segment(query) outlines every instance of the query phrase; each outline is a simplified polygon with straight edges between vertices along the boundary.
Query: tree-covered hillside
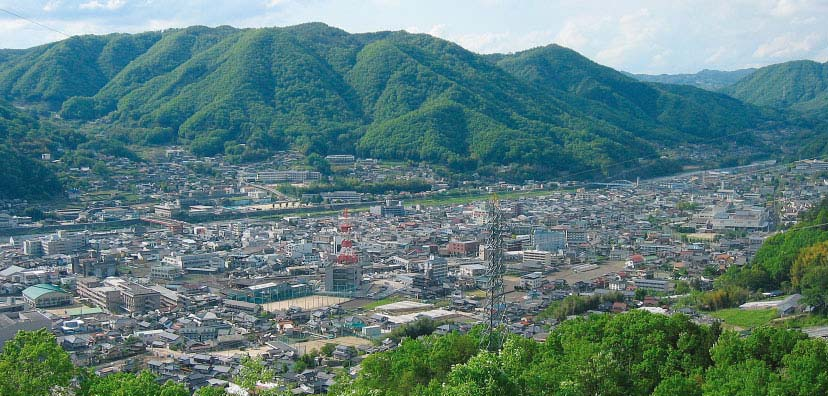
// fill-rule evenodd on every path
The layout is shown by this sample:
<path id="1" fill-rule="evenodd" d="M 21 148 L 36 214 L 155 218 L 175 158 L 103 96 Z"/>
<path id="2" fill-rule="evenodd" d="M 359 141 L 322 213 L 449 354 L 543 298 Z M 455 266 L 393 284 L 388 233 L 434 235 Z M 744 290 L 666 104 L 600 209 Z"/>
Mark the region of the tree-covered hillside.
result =
<path id="1" fill-rule="evenodd" d="M 750 75 L 723 90 L 727 94 L 746 102 L 761 106 L 766 106 L 794 110 L 805 114 L 824 118 L 828 116 L 828 63 L 820 63 L 808 60 L 801 60 L 772 65 L 758 69 Z"/>
<path id="2" fill-rule="evenodd" d="M 357 378 L 348 382 L 345 378 L 330 391 L 331 395 L 499 395 L 622 396 L 675 395 L 696 396 L 707 395 L 750 396 L 773 395 L 815 395 L 828 393 L 828 345 L 824 341 L 808 339 L 802 332 L 760 327 L 744 338 L 734 332 L 722 332 L 715 326 L 699 325 L 680 315 L 670 317 L 639 311 L 616 315 L 599 315 L 565 322 L 551 331 L 545 343 L 511 335 L 499 352 L 477 352 L 478 339 L 473 335 L 432 336 L 405 340 L 397 350 L 370 355 L 364 360 Z"/>
<path id="3" fill-rule="evenodd" d="M 593 62 L 572 50 L 554 45 L 529 50 L 497 58 L 497 65 L 510 73 L 543 89 L 556 89 L 566 91 L 580 97 L 603 103 L 610 112 L 602 117 L 632 130 L 653 131 L 651 138 L 672 141 L 691 141 L 695 139 L 708 139 L 738 132 L 753 127 L 767 117 L 760 109 L 743 103 L 728 96 L 688 86 L 648 83 L 643 83 L 613 69 Z"/>
<path id="4" fill-rule="evenodd" d="M 691 85 L 700 88 L 713 91 L 719 90 L 733 84 L 754 72 L 756 68 L 748 68 L 730 71 L 725 71 L 704 69 L 696 73 L 688 74 L 661 74 L 657 75 L 641 74 L 627 74 L 641 81 L 669 84 Z"/>
<path id="5" fill-rule="evenodd" d="M 318 23 L 281 28 L 248 29 L 194 27 L 133 35 L 81 36 L 30 49 L 0 52 L 0 94 L 11 100 L 57 110 L 64 119 L 99 120 L 99 127 L 132 127 L 133 144 L 185 143 L 197 155 L 227 154 L 252 161 L 289 146 L 320 154 L 351 153 L 379 158 L 422 160 L 443 163 L 457 170 L 474 170 L 483 165 L 517 165 L 522 175 L 553 177 L 567 171 L 589 176 L 616 170 L 622 165 L 640 167 L 635 158 L 654 158 L 664 143 L 694 141 L 755 127 L 766 118 L 754 108 L 718 94 L 681 87 L 642 84 L 611 69 L 594 64 L 572 51 L 549 47 L 538 64 L 531 51 L 514 55 L 480 56 L 449 42 L 426 35 L 395 32 L 352 34 Z M 550 78 L 560 70 L 560 79 Z"/>
<path id="6" fill-rule="evenodd" d="M 54 173 L 47 166 L 32 158 L 34 153 L 41 150 L 51 142 L 46 134 L 42 133 L 38 121 L 22 113 L 7 102 L 0 100 L 0 170 L 0 199 L 42 199 L 51 197 L 61 193 L 62 187 Z"/>

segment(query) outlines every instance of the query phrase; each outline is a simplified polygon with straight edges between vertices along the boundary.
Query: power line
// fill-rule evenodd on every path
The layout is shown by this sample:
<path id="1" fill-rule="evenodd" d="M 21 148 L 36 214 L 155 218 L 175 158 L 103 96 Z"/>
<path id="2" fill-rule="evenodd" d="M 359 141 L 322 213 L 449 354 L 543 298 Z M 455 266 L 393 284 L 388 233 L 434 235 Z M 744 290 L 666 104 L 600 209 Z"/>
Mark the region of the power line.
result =
<path id="1" fill-rule="evenodd" d="M 24 16 L 4 8 L 0 8 L 0 11 L 26 21 L 33 24 L 48 30 L 55 32 L 69 38 L 73 37 L 66 33 L 59 30 L 46 25 Z"/>

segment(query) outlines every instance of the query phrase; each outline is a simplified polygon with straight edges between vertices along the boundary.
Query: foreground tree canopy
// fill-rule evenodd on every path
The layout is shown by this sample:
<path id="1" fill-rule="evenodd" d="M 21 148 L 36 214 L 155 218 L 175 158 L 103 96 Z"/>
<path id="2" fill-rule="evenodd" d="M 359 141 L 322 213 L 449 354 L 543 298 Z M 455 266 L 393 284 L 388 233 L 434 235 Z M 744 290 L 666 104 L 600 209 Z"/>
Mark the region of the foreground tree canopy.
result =
<path id="1" fill-rule="evenodd" d="M 717 326 L 697 325 L 681 314 L 670 317 L 635 311 L 627 314 L 598 316 L 568 321 L 551 332 L 546 342 L 540 343 L 517 336 L 509 337 L 500 353 L 477 352 L 478 341 L 475 335 L 432 336 L 405 340 L 397 350 L 368 356 L 358 376 L 352 380 L 344 379 L 330 393 L 337 395 L 614 395 L 815 395 L 828 393 L 828 344 L 820 340 L 809 340 L 800 332 L 761 327 L 745 338 L 733 332 L 721 332 Z"/>
<path id="2" fill-rule="evenodd" d="M 828 394 L 828 342 L 807 338 L 802 332 L 766 327 L 758 328 L 745 338 L 734 332 L 721 332 L 718 326 L 697 325 L 684 315 L 665 316 L 639 311 L 616 315 L 602 315 L 567 321 L 552 331 L 543 343 L 517 336 L 509 336 L 500 352 L 480 352 L 478 332 L 405 339 L 397 349 L 367 356 L 356 379 L 342 373 L 329 393 L 333 395 L 449 395 L 453 396 L 516 395 L 604 395 L 608 396 L 683 395 L 760 395 L 806 396 Z M 156 395 L 173 396 L 190 394 L 183 385 L 170 382 L 160 385 L 150 373 L 122 373 L 101 377 L 73 366 L 66 352 L 57 345 L 53 336 L 45 330 L 35 332 L 21 332 L 6 344 L 0 357 L 0 394 L 33 396 L 57 394 L 144 396 Z M 273 380 L 275 374 L 257 361 L 249 359 L 235 381 L 254 392 L 256 382 Z M 224 395 L 221 389 L 206 388 L 198 390 L 197 395 Z M 258 389 L 258 394 L 283 394 L 278 391 L 269 393 Z"/>

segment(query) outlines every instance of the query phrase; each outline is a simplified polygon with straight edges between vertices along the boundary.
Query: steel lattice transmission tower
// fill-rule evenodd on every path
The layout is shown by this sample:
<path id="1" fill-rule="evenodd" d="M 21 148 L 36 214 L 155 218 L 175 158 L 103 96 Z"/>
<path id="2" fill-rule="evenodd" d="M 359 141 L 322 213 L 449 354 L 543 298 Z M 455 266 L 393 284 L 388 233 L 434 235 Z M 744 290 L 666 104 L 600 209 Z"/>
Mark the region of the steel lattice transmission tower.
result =
<path id="1" fill-rule="evenodd" d="M 486 267 L 486 276 L 487 282 L 486 286 L 487 296 L 485 331 L 480 346 L 492 352 L 500 349 L 503 339 L 501 332 L 505 311 L 505 299 L 503 277 L 505 272 L 504 253 L 504 237 L 506 233 L 506 229 L 503 215 L 498 198 L 495 194 L 488 203 L 487 207 L 488 215 L 488 240 L 484 249 L 489 255 Z"/>

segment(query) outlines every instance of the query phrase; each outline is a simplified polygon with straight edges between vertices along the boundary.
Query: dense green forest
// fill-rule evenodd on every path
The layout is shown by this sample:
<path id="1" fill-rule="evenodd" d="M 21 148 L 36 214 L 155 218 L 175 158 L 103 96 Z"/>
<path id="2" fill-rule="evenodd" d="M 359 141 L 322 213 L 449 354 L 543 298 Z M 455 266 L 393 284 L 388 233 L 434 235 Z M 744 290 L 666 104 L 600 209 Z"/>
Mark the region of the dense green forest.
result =
<path id="1" fill-rule="evenodd" d="M 43 152 L 47 152 L 57 144 L 54 138 L 38 121 L 16 109 L 7 102 L 0 100 L 0 170 L 0 199 L 11 199 L 15 198 L 32 199 L 41 199 L 55 196 L 61 193 L 63 188 L 52 170 L 47 165 L 33 158 Z"/>
<path id="2" fill-rule="evenodd" d="M 723 141 L 732 133 L 754 128 L 775 117 L 756 108 L 723 95 L 691 87 L 644 83 L 592 62 L 571 50 L 553 46 L 507 55 L 479 55 L 443 40 L 426 35 L 395 32 L 352 34 L 318 23 L 282 28 L 247 29 L 194 27 L 131 35 L 81 36 L 25 50 L 0 51 L 0 94 L 10 100 L 25 103 L 41 112 L 56 111 L 65 119 L 98 120 L 95 126 L 130 144 L 185 144 L 197 155 L 225 154 L 240 162 L 265 158 L 270 152 L 292 146 L 304 152 L 321 154 L 352 153 L 369 157 L 438 162 L 455 171 L 474 171 L 486 166 L 513 165 L 521 176 L 549 178 L 574 174 L 585 177 L 638 168 L 647 175 L 675 170 L 659 162 L 644 167 L 636 160 L 657 158 L 659 149 L 674 143 L 710 140 Z M 744 144 L 752 134 L 739 134 Z"/>
<path id="3" fill-rule="evenodd" d="M 823 118 L 828 117 L 828 63 L 820 63 L 808 60 L 801 60 L 767 66 L 759 69 L 736 83 L 721 90 L 736 98 L 755 105 L 794 110 L 803 114 Z"/>
<path id="4" fill-rule="evenodd" d="M 366 358 L 356 379 L 348 380 L 343 377 L 331 395 L 620 395 L 628 396 L 647 395 L 815 395 L 828 393 L 828 344 L 820 340 L 810 340 L 801 332 L 760 327 L 745 338 L 734 332 L 721 332 L 717 326 L 697 325 L 683 315 L 666 316 L 634 311 L 626 314 L 592 316 L 587 319 L 569 320 L 552 330 L 545 342 L 540 343 L 517 336 L 509 336 L 500 352 L 478 352 L 479 339 L 474 335 L 429 336 L 406 340 L 394 351 L 375 354 Z"/>

